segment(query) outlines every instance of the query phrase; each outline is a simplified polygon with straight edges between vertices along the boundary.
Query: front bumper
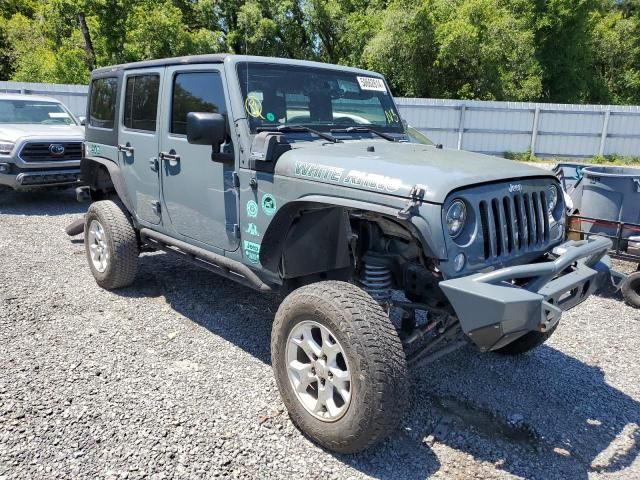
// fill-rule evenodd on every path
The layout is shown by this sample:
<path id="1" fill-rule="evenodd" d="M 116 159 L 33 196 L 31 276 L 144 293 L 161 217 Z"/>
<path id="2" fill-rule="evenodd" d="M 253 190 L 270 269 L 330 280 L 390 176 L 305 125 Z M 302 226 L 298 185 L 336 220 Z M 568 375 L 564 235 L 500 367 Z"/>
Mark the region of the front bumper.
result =
<path id="1" fill-rule="evenodd" d="M 463 332 L 483 351 L 494 350 L 502 347 L 531 331 L 545 332 L 552 328 L 560 319 L 562 312 L 572 308 L 610 282 L 610 260 L 606 254 L 613 244 L 609 239 L 594 236 L 587 240 L 569 241 L 553 249 L 551 261 L 515 266 L 494 271 L 441 282 L 440 287 L 451 303 L 459 319 Z"/>
<path id="2" fill-rule="evenodd" d="M 23 190 L 32 189 L 40 187 L 48 187 L 80 184 L 80 168 L 69 168 L 68 169 L 36 170 L 22 170 L 18 173 L 0 173 L 0 184 L 11 188 L 15 190 Z"/>

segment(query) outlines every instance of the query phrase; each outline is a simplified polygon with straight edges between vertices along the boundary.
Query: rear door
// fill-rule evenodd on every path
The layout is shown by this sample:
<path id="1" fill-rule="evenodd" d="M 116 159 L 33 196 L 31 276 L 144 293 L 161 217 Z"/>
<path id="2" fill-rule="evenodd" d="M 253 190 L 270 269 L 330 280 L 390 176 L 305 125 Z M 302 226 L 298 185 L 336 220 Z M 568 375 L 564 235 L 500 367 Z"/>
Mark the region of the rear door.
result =
<path id="1" fill-rule="evenodd" d="M 124 176 L 137 215 L 140 220 L 155 224 L 160 223 L 159 172 L 157 160 L 159 145 L 158 133 L 159 95 L 164 68 L 125 71 L 123 82 L 119 127 L 118 146 L 121 167 L 124 172 Z"/>
<path id="2" fill-rule="evenodd" d="M 188 144 L 186 136 L 186 117 L 189 112 L 208 112 L 226 115 L 227 107 L 223 69 L 214 65 L 169 66 L 166 71 L 163 97 L 164 107 L 160 152 L 163 202 L 172 226 L 178 233 L 209 246 L 222 250 L 235 250 L 240 242 L 237 236 L 237 193 L 233 183 L 234 163 L 226 164 L 212 160 L 212 147 Z"/>

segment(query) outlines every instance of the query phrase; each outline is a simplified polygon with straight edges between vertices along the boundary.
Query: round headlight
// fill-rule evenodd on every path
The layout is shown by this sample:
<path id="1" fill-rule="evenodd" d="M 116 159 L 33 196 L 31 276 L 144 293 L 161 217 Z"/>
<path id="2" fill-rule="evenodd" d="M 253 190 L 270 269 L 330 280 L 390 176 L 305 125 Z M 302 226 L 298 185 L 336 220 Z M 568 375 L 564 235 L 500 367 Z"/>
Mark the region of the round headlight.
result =
<path id="1" fill-rule="evenodd" d="M 450 236 L 453 238 L 457 237 L 463 230 L 467 216 L 467 211 L 465 203 L 461 200 L 455 200 L 448 209 L 446 216 L 446 220 L 447 230 Z"/>
<path id="2" fill-rule="evenodd" d="M 555 209 L 557 205 L 558 201 L 558 196 L 559 196 L 557 187 L 554 185 L 550 185 L 548 188 L 548 214 L 551 215 Z"/>

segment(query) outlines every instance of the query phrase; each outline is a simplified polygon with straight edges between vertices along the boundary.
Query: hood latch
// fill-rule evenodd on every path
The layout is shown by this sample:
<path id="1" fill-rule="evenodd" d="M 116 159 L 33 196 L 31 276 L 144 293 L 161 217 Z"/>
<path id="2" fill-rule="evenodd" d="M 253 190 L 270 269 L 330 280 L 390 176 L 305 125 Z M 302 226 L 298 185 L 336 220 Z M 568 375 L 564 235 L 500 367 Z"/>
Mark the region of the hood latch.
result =
<path id="1" fill-rule="evenodd" d="M 416 210 L 422 203 L 424 199 L 426 192 L 426 186 L 419 184 L 415 184 L 411 189 L 409 195 L 410 199 L 407 203 L 406 207 L 398 212 L 398 217 L 403 219 L 407 219 L 414 215 Z"/>

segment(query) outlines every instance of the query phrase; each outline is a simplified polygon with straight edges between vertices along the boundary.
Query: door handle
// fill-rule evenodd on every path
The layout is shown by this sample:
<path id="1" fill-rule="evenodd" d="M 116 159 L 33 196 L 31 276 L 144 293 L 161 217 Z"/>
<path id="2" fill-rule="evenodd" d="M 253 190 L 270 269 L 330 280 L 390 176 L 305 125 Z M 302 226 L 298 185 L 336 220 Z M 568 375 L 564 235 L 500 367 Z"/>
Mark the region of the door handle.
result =
<path id="1" fill-rule="evenodd" d="M 118 149 L 119 152 L 123 152 L 127 154 L 127 155 L 131 155 L 134 153 L 134 149 L 132 146 L 128 145 L 118 145 L 117 149 Z"/>
<path id="2" fill-rule="evenodd" d="M 173 150 L 169 151 L 171 152 L 160 152 L 159 156 L 161 160 L 166 160 L 170 162 L 180 162 L 180 155 L 179 155 Z"/>

